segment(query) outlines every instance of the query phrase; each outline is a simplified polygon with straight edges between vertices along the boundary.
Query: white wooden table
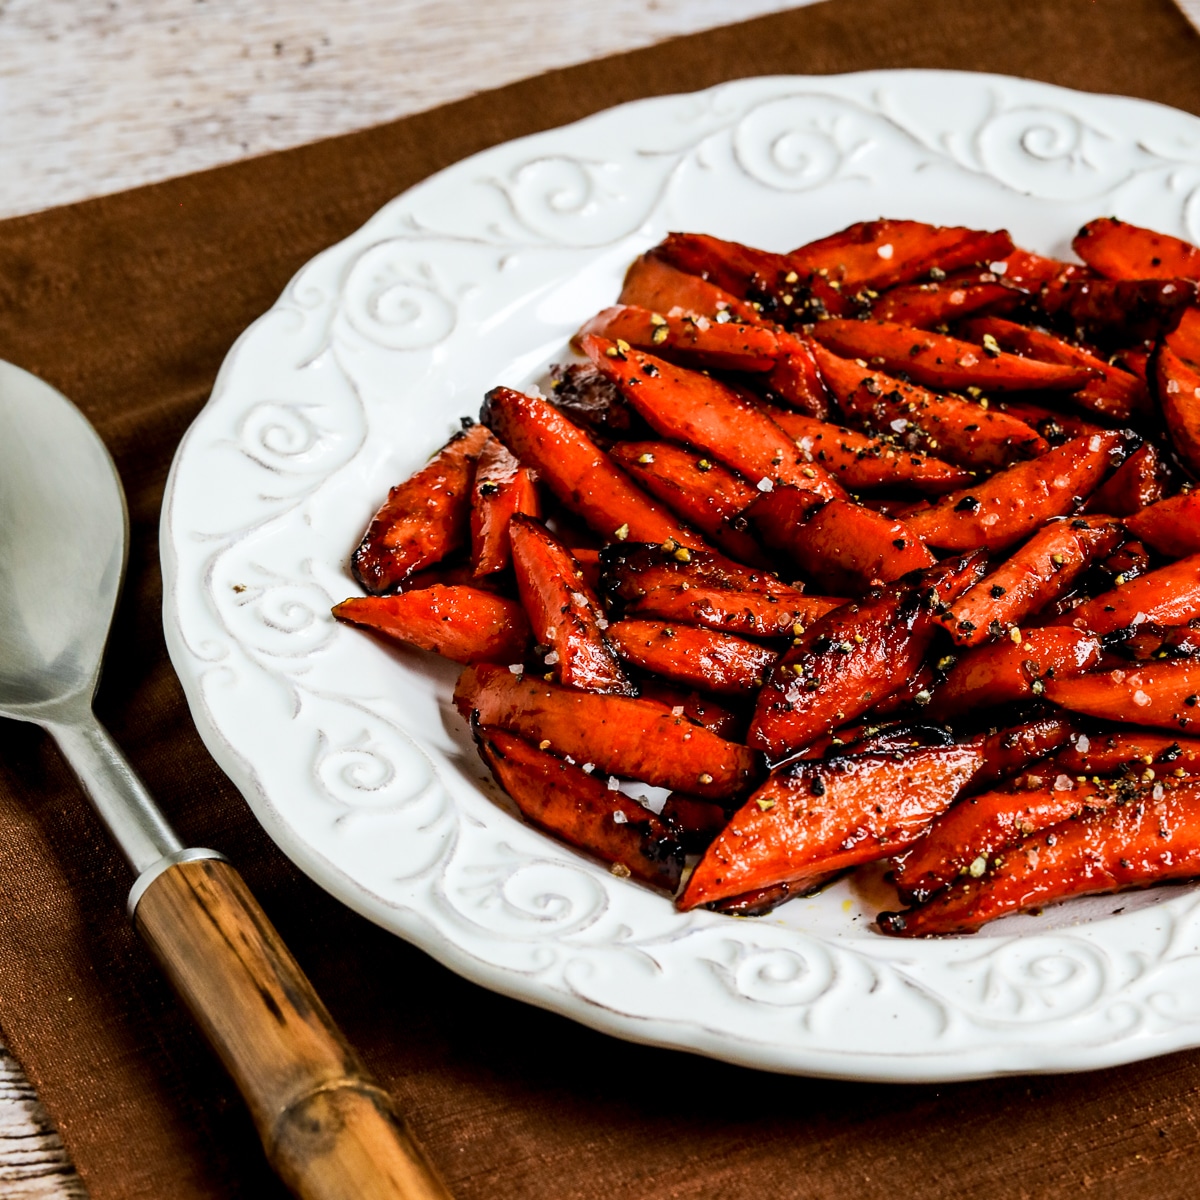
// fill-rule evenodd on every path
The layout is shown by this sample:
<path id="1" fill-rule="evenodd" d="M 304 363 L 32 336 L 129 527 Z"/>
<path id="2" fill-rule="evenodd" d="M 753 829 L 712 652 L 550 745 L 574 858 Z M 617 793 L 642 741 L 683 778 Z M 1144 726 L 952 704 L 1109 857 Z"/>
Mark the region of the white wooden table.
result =
<path id="1" fill-rule="evenodd" d="M 620 0 L 309 0 L 302 6 L 258 0 L 0 0 L 0 219 L 84 199 L 372 125 L 544 71 L 801 4 L 811 0 Z M 8 1200 L 61 1200 L 86 1196 L 57 1135 L 15 1061 L 0 1044 L 0 1194 Z"/>

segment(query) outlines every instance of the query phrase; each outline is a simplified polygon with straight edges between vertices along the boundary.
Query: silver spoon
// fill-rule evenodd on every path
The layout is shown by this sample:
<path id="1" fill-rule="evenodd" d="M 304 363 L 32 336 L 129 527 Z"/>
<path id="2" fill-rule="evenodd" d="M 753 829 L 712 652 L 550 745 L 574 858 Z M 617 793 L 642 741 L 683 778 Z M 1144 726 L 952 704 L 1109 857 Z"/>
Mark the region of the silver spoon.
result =
<path id="1" fill-rule="evenodd" d="M 90 424 L 62 394 L 19 367 L 0 360 L 0 716 L 38 723 L 55 739 L 136 876 L 127 905 L 134 922 L 230 1072 L 250 1107 L 271 1163 L 296 1194 L 316 1200 L 450 1200 L 395 1116 L 390 1098 L 372 1081 L 235 869 L 216 851 L 184 846 L 92 710 L 105 643 L 125 570 L 129 529 L 124 497 L 113 462 Z"/>

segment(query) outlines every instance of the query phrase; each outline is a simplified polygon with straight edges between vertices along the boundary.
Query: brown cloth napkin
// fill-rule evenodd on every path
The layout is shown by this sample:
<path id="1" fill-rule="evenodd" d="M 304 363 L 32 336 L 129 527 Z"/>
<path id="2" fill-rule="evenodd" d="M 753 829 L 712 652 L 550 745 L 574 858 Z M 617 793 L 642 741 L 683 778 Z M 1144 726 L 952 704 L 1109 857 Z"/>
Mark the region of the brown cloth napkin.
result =
<path id="1" fill-rule="evenodd" d="M 112 449 L 130 497 L 133 537 L 128 588 L 119 612 L 98 709 L 185 838 L 233 856 L 348 1035 L 396 1097 L 457 1197 L 578 1198 L 944 1197 L 977 1194 L 1013 1197 L 1194 1196 L 1200 1172 L 1200 1052 L 1082 1076 L 1036 1077 L 944 1086 L 877 1086 L 768 1076 L 679 1053 L 628 1045 L 472 986 L 338 905 L 281 857 L 200 745 L 162 644 L 156 518 L 174 446 L 206 398 L 224 352 L 309 257 L 356 227 L 390 197 L 468 153 L 632 99 L 763 73 L 820 73 L 895 66 L 983 69 L 1157 100 L 1200 114 L 1200 41 L 1168 0 L 836 0 L 547 75 L 383 127 L 116 196 L 0 223 L 0 354 L 47 378 L 79 403 Z M 94 1200 L 278 1196 L 237 1095 L 151 965 L 123 915 L 129 877 L 46 738 L 35 728 L 0 722 L 0 1026 L 57 1123 Z"/>

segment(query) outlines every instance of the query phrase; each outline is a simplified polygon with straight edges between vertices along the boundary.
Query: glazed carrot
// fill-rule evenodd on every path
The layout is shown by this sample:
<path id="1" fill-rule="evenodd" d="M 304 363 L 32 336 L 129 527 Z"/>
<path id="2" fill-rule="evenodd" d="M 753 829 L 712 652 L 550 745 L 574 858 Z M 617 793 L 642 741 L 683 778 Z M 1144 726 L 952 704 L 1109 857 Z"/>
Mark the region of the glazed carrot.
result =
<path id="1" fill-rule="evenodd" d="M 808 493 L 785 487 L 763 495 L 745 512 L 750 524 L 757 529 L 766 544 L 787 554 L 822 590 L 836 594 L 856 594 L 869 587 L 935 564 L 935 558 L 902 522 L 847 501 L 831 500 L 812 512 L 806 512 Z"/>
<path id="2" fill-rule="evenodd" d="M 1093 378 L 1090 368 L 1046 363 L 999 352 L 991 352 L 969 342 L 891 322 L 837 319 L 817 323 L 813 335 L 824 347 L 843 357 L 862 360 L 892 373 L 902 372 L 918 384 L 945 389 L 985 388 L 990 391 L 1011 391 L 1037 389 L 1076 390 Z"/>
<path id="3" fill-rule="evenodd" d="M 681 716 L 728 741 L 742 742 L 747 719 L 719 704 L 710 695 L 672 685 L 658 677 L 647 677 L 640 681 L 641 696 L 645 699 L 654 701 L 671 710 L 674 716 Z"/>
<path id="4" fill-rule="evenodd" d="M 1052 627 L 1015 632 L 1017 637 L 974 648 L 958 660 L 934 694 L 927 711 L 931 719 L 949 719 L 975 708 L 999 705 L 1041 694 L 1049 680 L 1059 680 L 1081 674 L 1097 664 L 1102 648 L 1099 639 L 1080 630 Z"/>
<path id="5" fill-rule="evenodd" d="M 772 673 L 758 697 L 747 740 L 776 761 L 810 743 L 822 733 L 854 719 L 903 686 L 916 673 L 932 641 L 935 629 L 931 617 L 938 604 L 951 601 L 981 574 L 984 566 L 978 555 L 952 560 L 905 578 L 824 615 L 798 636 Z"/>
<path id="6" fill-rule="evenodd" d="M 476 588 L 437 584 L 396 595 L 349 598 L 331 610 L 338 619 L 367 628 L 392 640 L 433 652 L 460 663 L 493 662 L 523 662 L 530 640 L 530 630 L 524 613 L 519 603 Z"/>
<path id="7" fill-rule="evenodd" d="M 767 372 L 773 369 L 781 352 L 778 337 L 766 325 L 716 321 L 687 314 L 677 316 L 665 315 L 649 309 L 627 305 L 607 308 L 584 324 L 574 340 L 592 334 L 612 342 L 623 341 L 642 350 L 651 351 L 665 359 L 698 369 Z"/>
<path id="8" fill-rule="evenodd" d="M 1001 350 L 1040 361 L 1088 368 L 1094 376 L 1070 396 L 1073 403 L 1115 421 L 1124 421 L 1148 403 L 1148 394 L 1143 380 L 1052 334 L 994 316 L 986 316 L 967 321 L 959 326 L 959 335 L 982 346 L 997 345 Z"/>
<path id="9" fill-rule="evenodd" d="M 1093 270 L 1110 279 L 1168 279 L 1173 278 L 1200 279 L 1200 249 L 1181 239 L 1156 232 L 1112 218 L 1100 218 L 1083 225 L 1072 242 L 1073 249 Z"/>
<path id="10" fill-rule="evenodd" d="M 779 657 L 778 651 L 720 631 L 658 621 L 626 620 L 612 624 L 607 632 L 609 640 L 619 655 L 639 668 L 661 676 L 675 684 L 717 693 L 744 694 L 756 691 L 767 671 Z"/>
<path id="11" fill-rule="evenodd" d="M 1093 493 L 1084 506 L 1083 511 L 1109 514 L 1120 517 L 1129 516 L 1162 499 L 1163 493 L 1163 467 L 1153 443 L 1147 442 L 1137 450 Z"/>
<path id="12" fill-rule="evenodd" d="M 1189 775 L 1200 771 L 1200 739 L 1150 733 L 1140 729 L 1126 732 L 1077 734 L 1069 745 L 1065 746 L 1046 763 L 1047 769 L 1061 771 L 1071 775 L 1108 775 L 1132 772 L 1148 783 L 1165 773 L 1173 775 L 1177 770 Z"/>
<path id="13" fill-rule="evenodd" d="M 851 225 L 844 230 L 801 246 L 786 256 L 792 268 L 799 273 L 822 271 L 848 291 L 870 288 L 880 290 L 918 278 L 934 269 L 949 271 L 976 263 L 1001 259 L 1014 248 L 1007 231 L 987 232 L 961 227 L 938 227 L 914 221 L 884 219 Z"/>
<path id="14" fill-rule="evenodd" d="M 476 712 L 480 725 L 497 726 L 548 749 L 605 772 L 715 800 L 727 799 L 749 788 L 755 775 L 755 756 L 747 747 L 729 742 L 651 700 L 590 693 L 516 675 L 506 667 L 484 664 L 465 669 L 455 690 L 455 703 L 466 719 Z"/>
<path id="15" fill-rule="evenodd" d="M 1017 791 L 992 791 L 962 798 L 931 824 L 925 834 L 892 861 L 892 873 L 902 902 L 908 905 L 920 904 L 961 876 L 980 878 L 993 857 L 1029 835 L 1090 811 L 1102 809 L 1127 798 L 1107 781 L 1095 783 L 1076 781 L 1060 771 L 1044 788 Z"/>
<path id="16" fill-rule="evenodd" d="M 992 270 L 1003 277 L 1008 284 L 1029 293 L 1038 293 L 1042 287 L 1072 265 L 1065 262 L 1047 257 L 1019 248 L 1015 248 L 1000 260 L 989 264 Z"/>
<path id="17" fill-rule="evenodd" d="M 1062 713 L 1054 713 L 989 735 L 983 739 L 984 762 L 971 781 L 971 789 L 989 788 L 1063 746 L 1076 731 L 1076 724 Z"/>
<path id="18" fill-rule="evenodd" d="M 762 480 L 791 483 L 830 498 L 845 496 L 844 490 L 823 468 L 804 462 L 791 438 L 760 409 L 718 381 L 631 348 L 623 354 L 615 344 L 587 334 L 581 340 L 581 346 L 599 369 L 615 382 L 625 396 L 653 428 L 666 438 L 691 444 L 756 483 Z"/>
<path id="19" fill-rule="evenodd" d="M 746 323 L 758 323 L 762 319 L 752 305 L 697 275 L 681 271 L 652 254 L 644 254 L 633 262 L 626 274 L 618 303 L 625 305 L 635 305 L 665 314 L 678 310 L 680 315 L 687 313 L 719 320 L 722 315 Z"/>
<path id="20" fill-rule="evenodd" d="M 799 334 L 780 335 L 781 354 L 765 381 L 771 395 L 785 404 L 812 417 L 827 419 L 830 411 L 830 397 L 817 367 L 812 340 Z"/>
<path id="21" fill-rule="evenodd" d="M 968 876 L 925 905 L 905 912 L 881 914 L 878 921 L 882 933 L 904 936 L 922 936 L 938 933 L 972 932 L 997 917 L 1075 896 L 1101 894 L 1184 878 L 1200 873 L 1200 785 L 1188 784 L 1143 803 L 1117 805 L 1056 826 L 1021 841 L 1004 853 L 979 880 Z"/>
<path id="22" fill-rule="evenodd" d="M 1071 712 L 1138 725 L 1186 731 L 1200 724 L 1200 663 L 1192 658 L 1135 665 L 1134 669 L 1106 671 L 1060 681 L 1050 681 L 1045 684 L 1045 698 Z"/>
<path id="23" fill-rule="evenodd" d="M 1060 445 L 1071 438 L 1089 434 L 1106 432 L 1106 426 L 1087 420 L 1078 414 L 1033 403 L 1025 395 L 1009 393 L 991 404 L 991 408 L 1023 422 L 1032 428 L 1051 446 Z"/>
<path id="24" fill-rule="evenodd" d="M 951 493 L 931 504 L 905 514 L 905 524 L 930 546 L 952 551 L 982 547 L 1000 549 L 1028 536 L 1047 520 L 1066 515 L 1094 490 L 1123 448 L 1123 435 L 1113 432 L 1075 438 L 1033 460 L 1007 468 L 971 489 Z"/>
<path id="25" fill-rule="evenodd" d="M 1200 351 L 1200 312 L 1193 317 L 1190 313 L 1180 324 L 1180 329 L 1166 337 L 1152 360 L 1156 392 L 1164 420 L 1174 449 L 1187 469 L 1194 474 L 1200 474 Z"/>
<path id="26" fill-rule="evenodd" d="M 960 646 L 975 646 L 995 636 L 1002 636 L 1029 615 L 1038 612 L 1059 597 L 1068 593 L 1084 570 L 1113 551 L 1121 539 L 1120 526 L 1110 520 L 1079 518 L 1049 521 L 992 572 L 956 600 L 947 613 L 937 618 Z"/>
<path id="27" fill-rule="evenodd" d="M 689 550 L 685 559 L 676 551 L 655 545 L 629 544 L 608 546 L 601 553 L 603 594 L 627 617 L 634 616 L 687 623 L 738 634 L 772 638 L 793 637 L 797 625 L 802 628 L 843 603 L 836 599 L 806 595 L 765 571 L 750 569 L 713 555 Z"/>
<path id="28" fill-rule="evenodd" d="M 1034 429 L 1013 415 L 953 396 L 944 396 L 863 366 L 859 361 L 840 357 L 818 345 L 813 350 L 823 377 L 846 418 L 874 433 L 893 436 L 907 449 L 935 449 L 939 456 L 963 468 L 997 467 L 1045 452 L 1049 445 Z"/>
<path id="29" fill-rule="evenodd" d="M 1185 279 L 1105 280 L 1064 273 L 1042 289 L 1040 300 L 1043 310 L 1051 317 L 1070 324 L 1080 334 L 1092 340 L 1122 343 L 1153 339 L 1173 329 L 1186 308 L 1197 301 L 1197 284 Z"/>
<path id="30" fill-rule="evenodd" d="M 487 394 L 481 417 L 521 462 L 532 467 L 561 502 L 605 538 L 615 537 L 657 541 L 672 539 L 686 546 L 704 546 L 700 538 L 636 487 L 587 436 L 544 400 L 504 388 L 495 388 Z"/>
<path id="31" fill-rule="evenodd" d="M 762 549 L 735 518 L 762 493 L 725 468 L 697 452 L 671 442 L 638 441 L 617 443 L 611 451 L 612 457 L 643 488 L 738 561 L 757 566 L 766 566 Z"/>
<path id="32" fill-rule="evenodd" d="M 1054 624 L 1068 624 L 1101 636 L 1148 622 L 1165 626 L 1185 624 L 1200 615 L 1200 553 L 1122 583 L 1117 587 L 1087 601 L 1055 620 Z"/>
<path id="33" fill-rule="evenodd" d="M 976 746 L 920 748 L 901 755 L 844 756 L 827 762 L 799 761 L 774 773 L 735 814 L 696 867 L 677 903 L 684 910 L 782 882 L 791 885 L 834 871 L 894 854 L 913 841 L 935 816 L 944 811 L 978 766 L 982 755 Z"/>
<path id="34" fill-rule="evenodd" d="M 620 867 L 637 880 L 673 892 L 681 877 L 685 854 L 673 828 L 647 809 L 573 765 L 531 745 L 504 730 L 482 727 L 476 732 L 479 753 L 526 820 L 580 850 Z"/>
<path id="35" fill-rule="evenodd" d="M 885 437 L 874 437 L 822 421 L 800 413 L 777 410 L 771 416 L 796 442 L 802 453 L 829 471 L 838 481 L 851 490 L 890 486 L 908 486 L 926 494 L 939 494 L 971 483 L 973 473 L 917 450 L 906 450 L 899 434 L 890 433 Z"/>
<path id="36" fill-rule="evenodd" d="M 511 549 L 508 536 L 508 522 L 518 513 L 540 518 L 541 508 L 533 472 L 519 463 L 499 440 L 493 437 L 485 443 L 478 457 L 472 489 L 472 503 L 470 523 L 472 560 L 474 575 L 480 577 L 504 570 L 511 563 Z"/>
<path id="37" fill-rule="evenodd" d="M 728 821 L 728 815 L 723 807 L 715 803 L 673 792 L 664 802 L 661 812 L 662 819 L 676 834 L 687 853 L 701 852 L 711 843 Z"/>
<path id="38" fill-rule="evenodd" d="M 871 304 L 871 315 L 877 319 L 895 322 L 919 329 L 928 329 L 985 310 L 992 312 L 1008 311 L 1022 301 L 1023 293 L 999 281 L 1000 277 L 989 271 L 974 271 L 940 281 L 912 284 L 890 289 Z"/>
<path id="39" fill-rule="evenodd" d="M 708 907 L 714 911 L 729 915 L 748 917 L 755 917 L 767 915 L 788 899 L 810 895 L 819 890 L 832 879 L 839 877 L 843 872 L 837 872 L 827 876 L 817 876 L 793 888 L 787 884 L 778 884 L 770 887 L 758 889 L 712 903 Z"/>
<path id="40" fill-rule="evenodd" d="M 509 527 L 514 572 L 520 597 L 536 642 L 549 648 L 544 661 L 558 682 L 588 691 L 632 696 L 637 693 L 601 630 L 608 622 L 602 617 L 599 601 L 584 579 L 582 569 L 567 549 L 535 519 L 519 515 L 512 518 Z"/>
<path id="41" fill-rule="evenodd" d="M 1125 517 L 1124 524 L 1132 534 L 1161 553 L 1174 557 L 1180 557 L 1200 552 L 1200 492 L 1190 491 L 1166 499 Z"/>
<path id="42" fill-rule="evenodd" d="M 572 424 L 585 431 L 605 448 L 612 440 L 647 436 L 650 431 L 640 416 L 627 402 L 616 387 L 588 361 L 553 366 L 550 402 Z"/>
<path id="43" fill-rule="evenodd" d="M 469 536 L 470 486 L 474 461 L 490 436 L 485 427 L 474 425 L 460 432 L 421 470 L 389 491 L 387 499 L 373 517 L 350 563 L 355 577 L 367 592 L 375 595 L 395 587 L 415 571 L 438 562 L 466 544 Z"/>

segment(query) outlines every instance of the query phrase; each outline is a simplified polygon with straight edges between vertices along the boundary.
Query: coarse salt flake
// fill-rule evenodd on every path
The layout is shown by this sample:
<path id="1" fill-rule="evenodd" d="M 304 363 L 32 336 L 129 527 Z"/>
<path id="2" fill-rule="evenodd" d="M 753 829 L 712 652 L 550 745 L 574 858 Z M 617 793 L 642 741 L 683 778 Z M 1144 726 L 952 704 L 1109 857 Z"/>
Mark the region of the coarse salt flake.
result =
<path id="1" fill-rule="evenodd" d="M 888 260 L 892 258 L 894 253 L 894 246 L 890 243 L 879 246 L 877 252 L 878 256 L 883 259 Z"/>
<path id="2" fill-rule="evenodd" d="M 1090 748 L 1090 740 L 1086 734 L 1080 734 L 1076 741 L 1076 749 L 1081 752 L 1086 753 Z"/>
<path id="3" fill-rule="evenodd" d="M 1098 435 L 1092 435 L 1088 442 L 1088 447 L 1089 451 L 1094 452 L 1099 451 L 1102 445 L 1102 438 Z"/>
<path id="4" fill-rule="evenodd" d="M 1054 790 L 1059 791 L 1066 791 L 1073 790 L 1074 784 L 1070 777 L 1065 774 L 1059 774 L 1056 778 L 1053 785 Z"/>
<path id="5" fill-rule="evenodd" d="M 561 660 L 559 655 L 556 651 L 552 651 L 544 657 L 544 664 L 548 666 L 556 665 Z"/>
<path id="6" fill-rule="evenodd" d="M 626 824 L 628 821 L 628 817 L 624 811 L 619 809 L 613 812 L 613 820 L 615 824 Z"/>
<path id="7" fill-rule="evenodd" d="M 908 428 L 909 422 L 903 418 L 896 418 L 890 422 L 889 427 L 895 432 L 899 433 L 903 432 Z"/>
<path id="8" fill-rule="evenodd" d="M 1151 698 L 1144 690 L 1139 689 L 1134 692 L 1132 698 L 1133 702 L 1140 707 L 1145 707 L 1151 704 Z"/>
<path id="9" fill-rule="evenodd" d="M 617 777 L 609 775 L 607 782 L 607 788 L 611 791 L 618 791 L 620 786 L 619 781 Z"/>
<path id="10" fill-rule="evenodd" d="M 763 477 L 756 486 L 759 491 L 766 493 L 772 491 L 774 486 L 772 481 L 769 478 Z"/>
<path id="11" fill-rule="evenodd" d="M 524 664 L 520 663 L 509 664 L 508 670 L 515 675 L 521 675 L 524 671 Z"/>

